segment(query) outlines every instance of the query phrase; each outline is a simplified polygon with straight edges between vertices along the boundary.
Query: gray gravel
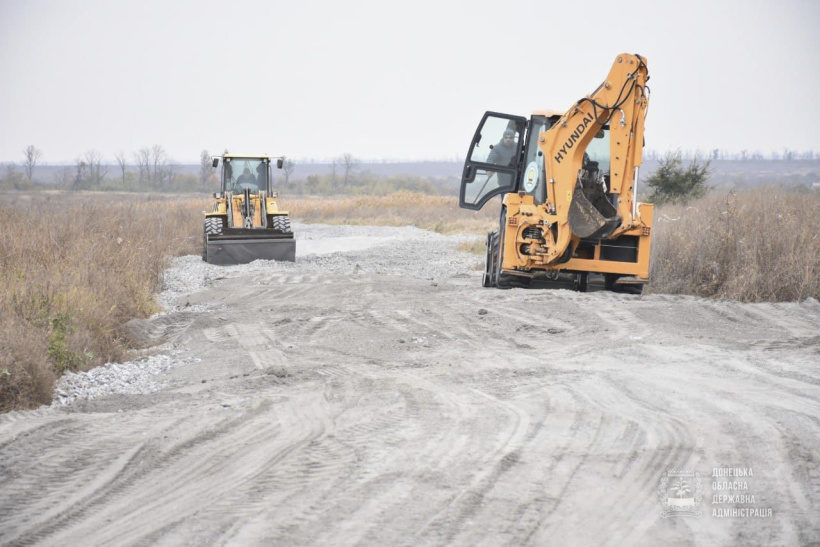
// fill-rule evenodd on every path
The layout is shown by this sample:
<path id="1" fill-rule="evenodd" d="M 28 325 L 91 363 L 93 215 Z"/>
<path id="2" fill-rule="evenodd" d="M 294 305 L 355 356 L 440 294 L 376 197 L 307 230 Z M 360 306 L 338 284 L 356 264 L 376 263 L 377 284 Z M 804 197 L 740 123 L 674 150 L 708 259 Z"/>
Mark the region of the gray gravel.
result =
<path id="1" fill-rule="evenodd" d="M 275 271 L 346 273 L 359 272 L 406 276 L 432 280 L 474 273 L 484 258 L 459 251 L 458 246 L 463 243 L 483 240 L 484 236 L 462 234 L 447 236 L 410 226 L 400 227 L 329 225 L 317 225 L 293 223 L 297 244 L 297 263 L 258 260 L 249 264 L 233 266 L 218 266 L 205 263 L 197 256 L 187 256 L 174 259 L 171 267 L 164 274 L 164 290 L 159 296 L 160 303 L 168 311 L 180 311 L 184 305 L 185 311 L 201 311 L 185 305 L 181 297 L 200 291 L 217 279 L 237 277 L 248 272 Z M 311 241 L 338 240 L 338 251 L 311 254 Z M 375 247 L 359 250 L 349 250 L 345 248 L 353 239 L 370 238 L 378 242 Z"/>
<path id="2" fill-rule="evenodd" d="M 153 318 L 184 310 L 188 313 L 204 312 L 213 309 L 206 305 L 191 306 L 187 302 L 187 296 L 202 290 L 217 280 L 244 275 L 249 272 L 272 271 L 347 273 L 361 272 L 414 277 L 431 280 L 473 273 L 483 258 L 457 250 L 461 243 L 482 240 L 482 236 L 468 235 L 446 236 L 411 226 L 403 227 L 310 225 L 294 223 L 297 245 L 297 263 L 258 260 L 247 265 L 227 266 L 210 265 L 193 255 L 173 259 L 172 266 L 163 273 L 163 291 L 156 297 L 164 310 Z M 166 352 L 119 364 L 112 363 L 84 372 L 64 374 L 55 387 L 52 406 L 66 406 L 79 399 L 88 400 L 114 394 L 148 394 L 160 391 L 168 385 L 165 375 L 171 368 L 195 361 L 180 357 L 187 350 L 175 349 Z M 311 254 L 319 245 L 310 243 L 322 241 L 321 254 Z M 361 250 L 362 238 L 375 245 Z M 426 340 L 413 339 L 413 343 L 426 344 Z M 348 250 L 356 247 L 353 242 L 359 243 L 359 250 Z"/>
<path id="3" fill-rule="evenodd" d="M 159 392 L 169 384 L 162 376 L 173 367 L 198 361 L 198 359 L 181 359 L 177 357 L 184 350 L 175 350 L 169 355 L 154 355 L 123 363 L 108 363 L 85 372 L 67 372 L 59 380 L 55 387 L 52 406 L 67 406 L 79 399 L 90 400 L 109 395 L 120 394 L 138 395 Z"/>

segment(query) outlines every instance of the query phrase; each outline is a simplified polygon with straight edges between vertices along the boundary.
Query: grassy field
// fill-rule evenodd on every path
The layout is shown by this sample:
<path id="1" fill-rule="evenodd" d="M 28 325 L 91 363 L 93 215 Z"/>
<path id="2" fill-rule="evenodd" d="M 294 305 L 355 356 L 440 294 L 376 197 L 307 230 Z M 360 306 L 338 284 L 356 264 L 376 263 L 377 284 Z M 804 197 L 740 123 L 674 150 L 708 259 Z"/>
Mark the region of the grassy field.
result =
<path id="1" fill-rule="evenodd" d="M 770 186 L 742 192 L 715 192 L 685 206 L 667 206 L 656 209 L 649 290 L 653 293 L 686 294 L 751 302 L 800 301 L 808 297 L 820 298 L 820 194 L 791 192 Z"/>
<path id="2" fill-rule="evenodd" d="M 0 198 L 0 372 L 0 411 L 50 402 L 54 380 L 65 370 L 84 370 L 107 362 L 120 360 L 134 345 L 123 325 L 132 318 L 145 318 L 159 310 L 154 298 L 160 287 L 168 256 L 201 252 L 201 208 L 194 202 L 166 196 L 154 199 L 132 195 L 37 193 L 33 194 L 3 194 Z"/>
<path id="3" fill-rule="evenodd" d="M 155 300 L 169 257 L 201 253 L 202 211 L 210 207 L 207 199 L 161 195 L 43 192 L 0 194 L 0 411 L 31 407 L 50 402 L 55 379 L 66 370 L 84 370 L 111 361 L 122 361 L 137 345 L 124 325 L 133 318 L 145 318 L 160 310 Z M 770 187 L 742 193 L 712 194 L 688 206 L 669 206 L 656 209 L 651 280 L 647 292 L 697 295 L 746 301 L 795 301 L 820 296 L 820 194 L 787 193 Z M 498 204 L 493 202 L 477 213 L 459 209 L 456 198 L 404 193 L 380 197 L 282 199 L 294 220 L 338 224 L 415 226 L 445 234 L 464 233 L 482 234 L 498 225 Z M 462 250 L 484 255 L 484 242 L 461 246 Z"/>
<path id="4" fill-rule="evenodd" d="M 467 233 L 482 234 L 498 224 L 499 206 L 495 201 L 485 206 L 483 210 L 474 212 L 458 208 L 458 198 L 401 192 L 386 196 L 375 196 L 332 198 L 310 198 L 284 199 L 283 204 L 294 219 L 306 222 L 333 224 L 412 226 L 444 234 Z"/>

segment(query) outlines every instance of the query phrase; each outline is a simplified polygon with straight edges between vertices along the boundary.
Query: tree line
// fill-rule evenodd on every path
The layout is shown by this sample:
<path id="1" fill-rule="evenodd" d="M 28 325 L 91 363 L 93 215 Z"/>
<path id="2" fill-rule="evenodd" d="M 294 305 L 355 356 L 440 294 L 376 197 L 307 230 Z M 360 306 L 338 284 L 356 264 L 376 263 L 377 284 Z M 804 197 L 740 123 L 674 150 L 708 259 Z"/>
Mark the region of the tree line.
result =
<path id="1" fill-rule="evenodd" d="M 116 152 L 113 163 L 109 163 L 99 151 L 91 150 L 77 157 L 71 165 L 62 166 L 47 180 L 35 177 L 43 156 L 43 152 L 32 144 L 23 149 L 21 171 L 15 163 L 6 164 L 0 174 L 0 188 L 27 190 L 35 188 L 35 180 L 43 187 L 77 190 L 96 190 L 184 192 L 209 192 L 217 189 L 219 178 L 208 150 L 202 150 L 197 171 L 183 170 L 182 166 L 172 159 L 162 145 L 146 146 L 132 153 Z M 416 175 L 377 175 L 361 168 L 361 161 L 350 153 L 344 153 L 328 162 L 327 172 L 299 177 L 299 163 L 286 157 L 282 170 L 273 170 L 274 188 L 289 195 L 383 195 L 403 190 L 438 195 L 455 195 L 458 191 L 459 181 L 457 177 L 428 177 Z M 679 150 L 662 154 L 647 148 L 643 158 L 659 162 L 658 169 L 646 180 L 652 193 L 648 199 L 657 203 L 690 199 L 704 194 L 710 172 L 709 165 L 722 160 L 745 161 L 773 160 L 786 161 L 820 159 L 820 154 L 785 149 L 765 157 L 760 153 L 743 151 L 733 154 L 717 149 L 708 152 Z M 684 160 L 691 161 L 687 167 L 683 165 Z"/>
<path id="2" fill-rule="evenodd" d="M 216 190 L 219 184 L 219 176 L 212 164 L 212 154 L 207 150 L 202 150 L 197 171 L 193 174 L 190 169 L 183 171 L 178 163 L 172 159 L 161 145 L 142 148 L 130 154 L 119 152 L 114 155 L 114 164 L 107 162 L 101 153 L 92 150 L 76 157 L 72 164 L 60 167 L 48 180 L 35 176 L 43 154 L 32 144 L 23 151 L 22 173 L 14 163 L 7 164 L 0 178 L 0 188 L 27 190 L 35 188 L 35 180 L 39 186 L 75 190 L 94 190 L 188 192 L 207 192 Z M 349 152 L 332 159 L 327 168 L 329 172 L 299 177 L 297 162 L 286 157 L 281 170 L 273 170 L 274 188 L 288 195 L 382 195 L 404 190 L 434 194 L 456 194 L 459 181 L 453 177 L 425 177 L 417 175 L 378 175 L 360 169 L 361 161 Z"/>
<path id="3" fill-rule="evenodd" d="M 22 172 L 14 162 L 6 164 L 0 176 L 0 188 L 21 189 L 33 189 L 35 181 L 43 186 L 73 190 L 167 191 L 199 191 L 208 188 L 215 180 L 215 171 L 211 165 L 211 156 L 207 150 L 202 150 L 200 171 L 196 174 L 181 172 L 181 167 L 167 152 L 162 145 L 148 146 L 131 153 L 121 151 L 114 154 L 114 163 L 110 163 L 99 151 L 91 150 L 77 156 L 71 164 L 62 166 L 47 180 L 36 176 L 37 168 L 41 167 L 42 151 L 30 144 L 23 151 Z"/>

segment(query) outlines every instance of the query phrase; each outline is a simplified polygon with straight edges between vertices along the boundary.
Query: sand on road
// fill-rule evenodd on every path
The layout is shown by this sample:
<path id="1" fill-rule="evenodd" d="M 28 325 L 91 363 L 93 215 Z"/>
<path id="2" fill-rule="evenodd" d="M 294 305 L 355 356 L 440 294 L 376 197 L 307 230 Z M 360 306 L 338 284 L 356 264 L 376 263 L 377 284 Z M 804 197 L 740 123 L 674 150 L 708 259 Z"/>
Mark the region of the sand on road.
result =
<path id="1" fill-rule="evenodd" d="M 141 391 L 138 374 L 118 388 L 65 383 L 53 406 L 0 416 L 0 544 L 415 544 L 658 545 L 808 544 L 820 541 L 820 308 L 816 300 L 787 304 L 746 304 L 689 297 L 516 289 L 505 291 L 480 288 L 480 258 L 456 250 L 466 236 L 447 237 L 411 228 L 297 226 L 299 257 L 295 265 L 259 261 L 244 266 L 216 267 L 187 256 L 166 273 L 165 312 L 133 327 L 158 344 L 155 353 L 176 364 L 151 373 L 152 388 Z"/>

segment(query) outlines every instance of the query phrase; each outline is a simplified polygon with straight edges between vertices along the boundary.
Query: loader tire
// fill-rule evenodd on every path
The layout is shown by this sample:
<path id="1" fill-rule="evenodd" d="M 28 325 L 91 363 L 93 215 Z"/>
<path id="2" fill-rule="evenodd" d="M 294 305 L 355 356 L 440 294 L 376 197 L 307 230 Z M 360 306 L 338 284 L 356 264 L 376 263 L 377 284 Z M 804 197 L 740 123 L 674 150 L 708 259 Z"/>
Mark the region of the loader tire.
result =
<path id="1" fill-rule="evenodd" d="M 221 234 L 223 231 L 223 223 L 222 218 L 216 217 L 210 217 L 205 220 L 204 230 L 206 234 Z"/>
<path id="2" fill-rule="evenodd" d="M 207 251 L 208 235 L 215 235 L 223 233 L 223 223 L 222 218 L 216 217 L 210 217 L 205 220 L 204 224 L 202 257 L 203 261 L 207 261 Z"/>
<path id="3" fill-rule="evenodd" d="M 493 287 L 493 278 L 494 258 L 493 251 L 498 234 L 497 230 L 496 232 L 488 232 L 487 237 L 486 245 L 485 268 L 482 279 L 482 287 L 487 288 Z"/>
<path id="4" fill-rule="evenodd" d="M 497 232 L 491 232 L 488 238 L 488 258 L 492 252 L 492 266 L 489 286 L 501 289 L 522 288 L 529 288 L 531 282 L 531 278 L 502 273 L 502 269 L 501 265 L 504 248 L 503 230 L 506 225 L 506 209 L 502 210 L 500 226 L 502 228 Z M 492 245 L 492 251 L 490 251 L 490 245 Z"/>
<path id="5" fill-rule="evenodd" d="M 578 292 L 587 292 L 588 288 L 588 284 L 589 272 L 581 272 L 576 274 L 575 273 L 574 286 L 574 290 Z"/>
<path id="6" fill-rule="evenodd" d="M 609 291 L 624 294 L 631 294 L 638 295 L 642 294 L 644 285 L 640 284 L 618 284 L 617 279 L 622 276 L 616 274 L 605 274 L 605 289 Z"/>
<path id="7" fill-rule="evenodd" d="M 292 233 L 292 231 L 289 217 L 285 216 L 274 216 L 272 222 L 272 228 L 277 231 L 285 233 Z"/>

